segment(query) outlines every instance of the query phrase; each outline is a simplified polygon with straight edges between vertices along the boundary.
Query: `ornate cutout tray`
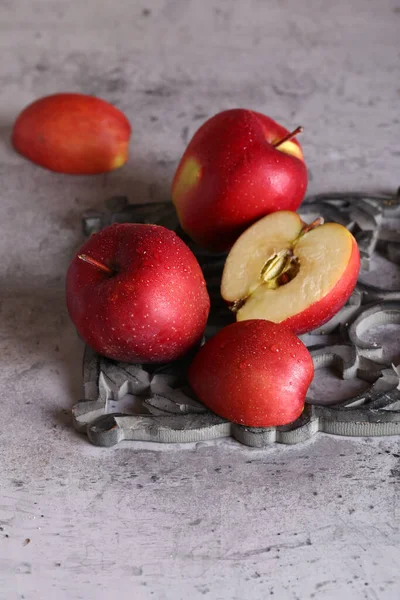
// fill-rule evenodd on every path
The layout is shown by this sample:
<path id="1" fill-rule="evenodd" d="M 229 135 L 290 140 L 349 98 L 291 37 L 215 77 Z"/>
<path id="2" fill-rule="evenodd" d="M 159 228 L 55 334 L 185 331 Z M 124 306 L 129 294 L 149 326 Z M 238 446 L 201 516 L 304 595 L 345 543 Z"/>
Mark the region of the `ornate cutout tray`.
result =
<path id="1" fill-rule="evenodd" d="M 109 447 L 123 440 L 134 440 L 175 443 L 203 441 L 230 436 L 249 446 L 262 447 L 275 442 L 293 444 L 310 439 L 317 431 L 348 436 L 380 436 L 400 434 L 400 189 L 396 195 L 384 194 L 347 193 L 322 194 L 306 198 L 298 213 L 308 223 L 321 214 L 326 221 L 335 221 L 347 227 L 357 239 L 362 259 L 362 267 L 356 289 L 343 309 L 321 328 L 301 337 L 313 356 L 316 372 L 302 416 L 290 425 L 273 428 L 251 428 L 228 422 L 212 413 L 194 397 L 185 380 L 185 373 L 190 360 L 158 365 L 118 363 L 98 355 L 86 347 L 83 364 L 84 398 L 73 407 L 73 422 L 76 430 L 86 433 L 92 444 Z M 104 212 L 90 212 L 83 216 L 84 233 L 89 235 L 114 222 L 135 222 L 156 223 L 175 230 L 195 253 L 204 272 L 211 300 L 211 312 L 205 335 L 205 340 L 234 319 L 220 297 L 219 286 L 226 254 L 212 254 L 195 246 L 180 228 L 172 204 L 168 203 L 130 205 L 126 197 L 114 197 L 107 201 Z"/>

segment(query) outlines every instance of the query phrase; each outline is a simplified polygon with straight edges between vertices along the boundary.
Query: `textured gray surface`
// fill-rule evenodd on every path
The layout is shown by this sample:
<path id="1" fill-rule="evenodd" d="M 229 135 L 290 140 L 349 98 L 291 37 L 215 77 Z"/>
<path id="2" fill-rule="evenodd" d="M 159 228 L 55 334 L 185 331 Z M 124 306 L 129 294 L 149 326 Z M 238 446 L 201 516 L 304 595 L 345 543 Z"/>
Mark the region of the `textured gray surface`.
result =
<path id="1" fill-rule="evenodd" d="M 220 1 L 171 0 L 148 3 L 125 0 L 104 1 L 4 0 L 0 2 L 0 167 L 1 335 L 3 422 L 0 432 L 0 599 L 13 600 L 46 598 L 100 600 L 116 597 L 165 600 L 196 599 L 342 599 L 393 600 L 399 598 L 400 530 L 400 451 L 398 438 L 353 441 L 321 435 L 303 446 L 254 450 L 226 441 L 176 447 L 128 443 L 110 450 L 95 448 L 71 430 L 70 408 L 80 392 L 81 345 L 65 313 L 63 283 L 67 263 L 82 240 L 79 217 L 84 209 L 101 207 L 104 199 L 117 192 L 142 200 L 163 200 L 167 194 L 167 185 L 188 137 L 206 117 L 223 108 L 248 105 L 290 125 L 305 125 L 302 143 L 312 175 L 309 191 L 395 189 L 399 183 L 399 49 L 400 5 L 398 0 L 357 0 L 328 3 L 322 0 Z M 62 90 L 96 93 L 124 108 L 133 124 L 132 158 L 122 171 L 99 178 L 58 176 L 33 167 L 11 151 L 8 143 L 9 127 L 20 108 L 39 95 Z"/>

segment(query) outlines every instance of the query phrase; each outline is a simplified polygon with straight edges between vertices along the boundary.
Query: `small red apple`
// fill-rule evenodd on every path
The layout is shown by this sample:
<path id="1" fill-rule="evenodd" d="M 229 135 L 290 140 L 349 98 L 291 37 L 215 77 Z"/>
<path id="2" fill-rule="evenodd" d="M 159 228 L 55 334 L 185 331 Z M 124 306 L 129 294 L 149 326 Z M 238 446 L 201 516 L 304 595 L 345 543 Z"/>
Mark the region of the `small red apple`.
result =
<path id="1" fill-rule="evenodd" d="M 306 333 L 324 324 L 345 304 L 355 287 L 360 269 L 360 258 L 358 246 L 352 234 L 342 225 L 335 223 L 322 224 L 322 218 L 307 226 L 295 212 L 281 211 L 262 218 L 242 234 L 232 248 L 225 263 L 221 284 L 221 294 L 235 312 L 238 321 L 257 318 L 287 325 L 295 333 Z"/>
<path id="2" fill-rule="evenodd" d="M 217 414 L 233 422 L 252 427 L 269 427 L 287 424 L 297 419 L 303 410 L 307 390 L 313 378 L 314 368 L 311 356 L 305 345 L 298 339 L 294 333 L 284 326 L 263 320 L 251 320 L 231 324 L 221 330 L 201 347 L 190 366 L 188 376 L 189 383 L 198 398 L 209 408 Z"/>
<path id="3" fill-rule="evenodd" d="M 213 251 L 227 251 L 240 234 L 255 221 L 269 213 L 281 210 L 296 210 L 303 200 L 307 185 L 307 172 L 300 144 L 293 138 L 303 128 L 298 128 L 292 133 L 268 117 L 250 110 L 236 109 L 221 112 L 205 122 L 195 134 L 185 151 L 175 174 L 172 186 L 172 197 L 182 228 L 198 245 Z"/>
<path id="4" fill-rule="evenodd" d="M 112 225 L 91 236 L 74 257 L 68 269 L 66 281 L 66 297 L 69 314 L 83 340 L 98 353 L 116 360 L 130 362 L 159 362 L 170 361 L 180 358 L 200 341 L 207 322 L 210 303 L 203 274 L 195 257 L 190 250 L 174 232 L 161 226 L 129 223 Z"/>
<path id="5" fill-rule="evenodd" d="M 130 123 L 122 112 L 104 100 L 83 94 L 61 93 L 42 98 L 32 103 L 21 112 L 14 125 L 12 135 L 12 143 L 18 152 L 38 165 L 57 172 L 72 174 L 93 174 L 102 173 L 119 168 L 126 162 L 128 155 L 128 148 L 131 131 Z"/>

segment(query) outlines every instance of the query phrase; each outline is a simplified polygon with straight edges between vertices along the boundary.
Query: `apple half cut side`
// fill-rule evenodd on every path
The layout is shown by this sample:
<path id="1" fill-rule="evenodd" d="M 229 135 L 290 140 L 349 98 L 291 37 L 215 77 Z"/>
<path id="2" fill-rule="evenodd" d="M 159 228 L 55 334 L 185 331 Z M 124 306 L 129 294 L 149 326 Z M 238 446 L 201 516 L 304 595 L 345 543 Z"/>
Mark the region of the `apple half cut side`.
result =
<path id="1" fill-rule="evenodd" d="M 262 319 L 284 324 L 297 334 L 306 333 L 326 323 L 345 304 L 355 287 L 360 269 L 359 249 L 353 235 L 343 226 L 336 223 L 324 223 L 319 219 L 307 226 L 295 212 L 281 211 L 266 216 L 247 229 L 234 244 L 226 260 L 221 283 L 221 295 L 236 314 L 236 320 Z"/>

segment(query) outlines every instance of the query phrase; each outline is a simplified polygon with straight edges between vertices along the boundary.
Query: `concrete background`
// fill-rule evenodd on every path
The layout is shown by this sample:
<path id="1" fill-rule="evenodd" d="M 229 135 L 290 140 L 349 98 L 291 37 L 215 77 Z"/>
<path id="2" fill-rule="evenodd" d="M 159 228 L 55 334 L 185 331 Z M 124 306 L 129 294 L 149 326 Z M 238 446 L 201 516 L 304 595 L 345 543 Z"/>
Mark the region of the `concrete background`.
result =
<path id="1" fill-rule="evenodd" d="M 133 201 L 166 199 L 173 171 L 190 136 L 207 117 L 225 108 L 240 106 L 261 110 L 290 128 L 300 124 L 306 128 L 301 140 L 311 176 L 309 191 L 395 189 L 399 184 L 400 0 L 257 0 L 160 0 L 154 1 L 106 0 L 0 0 L 0 340 L 2 405 L 0 487 L 0 598 L 5 600 L 58 599 L 102 600 L 111 598 L 148 600 L 225 599 L 279 600 L 398 599 L 400 595 L 400 506 L 400 450 L 398 438 L 353 440 L 320 436 L 300 447 L 251 450 L 231 441 L 174 447 L 129 443 L 109 450 L 95 448 L 71 430 L 70 407 L 80 396 L 81 345 L 64 307 L 64 275 L 71 256 L 83 240 L 79 224 L 82 210 L 99 207 L 113 193 L 128 194 Z M 19 111 L 34 98 L 58 91 L 76 91 L 99 95 L 120 107 L 131 120 L 133 131 L 130 163 L 116 173 L 96 177 L 68 177 L 44 171 L 15 154 L 9 144 L 10 128 Z"/>

